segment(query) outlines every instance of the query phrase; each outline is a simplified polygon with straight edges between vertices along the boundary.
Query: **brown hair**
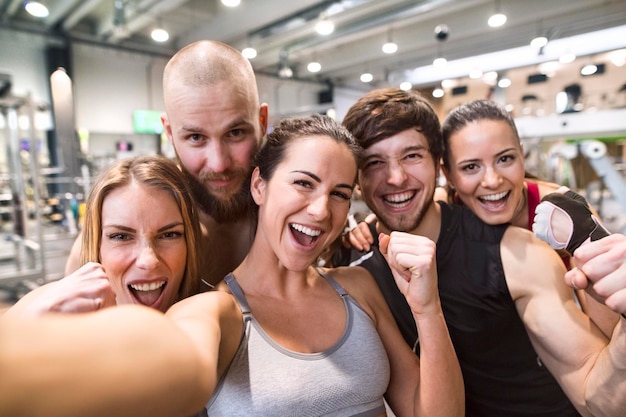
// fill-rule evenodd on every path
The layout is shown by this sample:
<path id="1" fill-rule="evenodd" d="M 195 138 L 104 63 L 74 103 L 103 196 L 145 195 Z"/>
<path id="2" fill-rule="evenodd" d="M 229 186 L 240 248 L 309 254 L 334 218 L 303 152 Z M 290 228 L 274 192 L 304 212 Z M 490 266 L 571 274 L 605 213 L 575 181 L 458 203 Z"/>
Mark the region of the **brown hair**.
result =
<path id="1" fill-rule="evenodd" d="M 104 200 L 114 190 L 128 185 L 134 182 L 167 191 L 173 197 L 177 204 L 183 220 L 185 239 L 187 250 L 186 268 L 179 290 L 178 296 L 179 300 L 198 292 L 200 279 L 199 270 L 199 259 L 196 251 L 201 237 L 200 222 L 183 174 L 174 162 L 162 156 L 142 156 L 119 161 L 109 167 L 100 174 L 93 185 L 88 198 L 82 235 L 81 264 L 89 262 L 100 262 L 100 250 L 102 238 L 102 208 Z"/>

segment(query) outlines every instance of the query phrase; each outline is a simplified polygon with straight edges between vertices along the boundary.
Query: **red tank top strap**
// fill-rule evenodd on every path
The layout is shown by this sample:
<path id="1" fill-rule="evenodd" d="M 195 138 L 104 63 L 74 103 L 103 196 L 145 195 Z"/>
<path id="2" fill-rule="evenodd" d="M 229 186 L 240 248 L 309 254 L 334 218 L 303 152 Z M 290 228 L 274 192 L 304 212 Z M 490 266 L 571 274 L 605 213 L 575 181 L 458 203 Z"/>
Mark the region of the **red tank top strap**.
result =
<path id="1" fill-rule="evenodd" d="M 529 182 L 525 182 L 527 190 L 528 212 L 528 220 L 529 229 L 531 229 L 534 222 L 535 212 L 536 208 L 540 202 L 539 188 L 536 183 Z"/>

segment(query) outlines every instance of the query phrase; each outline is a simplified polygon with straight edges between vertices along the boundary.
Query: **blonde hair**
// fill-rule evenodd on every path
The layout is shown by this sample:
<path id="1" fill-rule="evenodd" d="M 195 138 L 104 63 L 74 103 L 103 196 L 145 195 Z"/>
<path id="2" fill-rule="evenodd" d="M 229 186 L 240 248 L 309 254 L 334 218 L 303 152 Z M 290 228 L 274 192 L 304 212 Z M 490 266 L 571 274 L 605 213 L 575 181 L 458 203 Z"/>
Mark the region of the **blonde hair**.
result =
<path id="1" fill-rule="evenodd" d="M 100 250 L 102 239 L 102 208 L 104 200 L 114 190 L 128 185 L 133 182 L 166 191 L 173 197 L 177 204 L 183 220 L 184 232 L 187 251 L 185 270 L 178 294 L 178 300 L 194 294 L 198 292 L 200 279 L 199 258 L 196 252 L 201 238 L 201 232 L 198 214 L 191 197 L 184 175 L 174 162 L 162 156 L 141 156 L 122 160 L 110 166 L 99 175 L 92 188 L 88 198 L 82 235 L 81 264 L 89 262 L 100 262 Z"/>

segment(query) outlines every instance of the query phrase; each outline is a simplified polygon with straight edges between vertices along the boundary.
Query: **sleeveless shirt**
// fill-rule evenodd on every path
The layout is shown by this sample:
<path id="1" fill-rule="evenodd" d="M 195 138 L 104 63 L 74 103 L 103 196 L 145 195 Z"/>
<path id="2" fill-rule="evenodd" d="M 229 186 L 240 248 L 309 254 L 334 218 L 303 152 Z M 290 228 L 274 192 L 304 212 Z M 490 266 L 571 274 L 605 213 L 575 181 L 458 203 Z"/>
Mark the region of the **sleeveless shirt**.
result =
<path id="1" fill-rule="evenodd" d="M 491 226 L 484 223 L 467 208 L 441 202 L 441 226 L 436 252 L 439 293 L 446 322 L 462 369 L 466 392 L 466 416 L 496 417 L 579 416 L 555 379 L 543 365 L 533 347 L 508 290 L 500 254 L 500 242 L 508 225 Z M 408 304 L 393 293 L 397 291 L 393 277 L 378 248 L 377 233 L 373 233 L 375 241 L 369 254 L 353 250 L 350 259 L 336 257 L 337 265 L 348 264 L 365 266 L 375 278 L 405 338 L 409 342 L 417 338 L 415 324 L 409 329 Z"/>
<path id="2" fill-rule="evenodd" d="M 347 314 L 346 327 L 340 340 L 327 350 L 319 353 L 307 354 L 291 351 L 274 342 L 255 319 L 240 288 L 233 275 L 229 274 L 225 280 L 241 309 L 244 319 L 244 328 L 242 338 L 235 356 L 219 382 L 212 398 L 206 408 L 210 417 L 295 416 L 301 417 L 316 416 L 360 416 L 364 417 L 377 416 L 385 412 L 383 397 L 389 382 L 389 363 L 386 353 L 373 322 L 369 316 L 344 289 L 329 276 L 321 274 L 333 287 L 343 300 Z"/>

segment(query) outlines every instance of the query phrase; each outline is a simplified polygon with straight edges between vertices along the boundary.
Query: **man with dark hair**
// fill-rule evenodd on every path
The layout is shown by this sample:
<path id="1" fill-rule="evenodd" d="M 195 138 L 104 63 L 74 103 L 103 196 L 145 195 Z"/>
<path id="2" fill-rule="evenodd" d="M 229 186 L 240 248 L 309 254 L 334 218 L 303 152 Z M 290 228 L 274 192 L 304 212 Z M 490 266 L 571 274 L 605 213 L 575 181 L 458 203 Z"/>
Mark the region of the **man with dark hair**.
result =
<path id="1" fill-rule="evenodd" d="M 357 179 L 365 202 L 379 219 L 371 225 L 372 236 L 397 230 L 424 236 L 437 243 L 437 268 L 440 296 L 447 324 L 462 368 L 466 390 L 466 415 L 471 416 L 530 416 L 620 415 L 626 407 L 626 321 L 622 318 L 610 341 L 576 305 L 563 279 L 565 268 L 557 254 L 529 231 L 518 227 L 486 225 L 468 209 L 433 201 L 442 150 L 442 143 L 438 117 L 427 101 L 416 93 L 389 88 L 372 91 L 361 98 L 350 109 L 342 122 L 365 148 Z M 375 240 L 367 254 L 353 250 L 335 258 L 335 264 L 363 265 L 374 276 L 407 342 L 418 352 L 419 340 L 408 306 L 396 284 Z"/>

